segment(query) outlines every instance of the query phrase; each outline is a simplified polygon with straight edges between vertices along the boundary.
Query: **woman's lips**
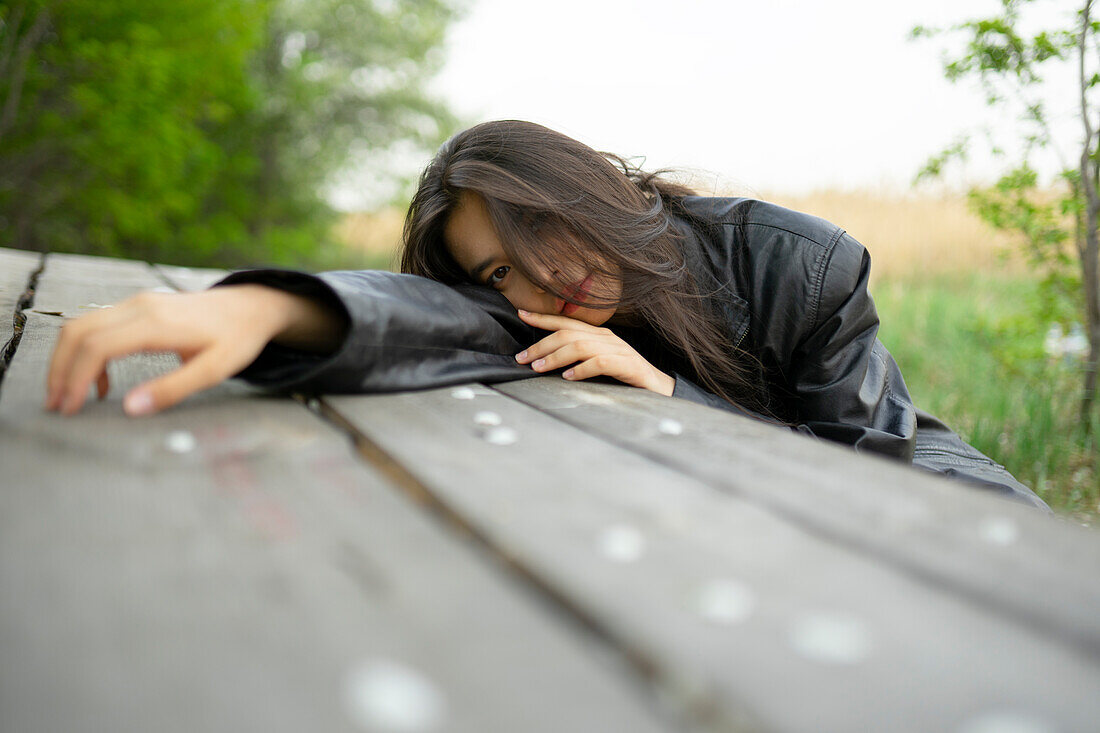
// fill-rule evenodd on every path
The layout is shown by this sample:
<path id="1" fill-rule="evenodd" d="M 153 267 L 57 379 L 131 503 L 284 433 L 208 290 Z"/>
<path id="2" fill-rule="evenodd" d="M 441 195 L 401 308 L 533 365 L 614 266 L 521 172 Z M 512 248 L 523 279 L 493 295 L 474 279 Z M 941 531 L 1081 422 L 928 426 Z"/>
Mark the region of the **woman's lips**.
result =
<path id="1" fill-rule="evenodd" d="M 592 275 L 590 274 L 581 281 L 564 289 L 563 295 L 573 300 L 584 301 L 584 296 L 588 295 L 588 287 L 590 286 Z M 580 309 L 580 305 L 563 300 L 560 315 L 568 316 Z"/>

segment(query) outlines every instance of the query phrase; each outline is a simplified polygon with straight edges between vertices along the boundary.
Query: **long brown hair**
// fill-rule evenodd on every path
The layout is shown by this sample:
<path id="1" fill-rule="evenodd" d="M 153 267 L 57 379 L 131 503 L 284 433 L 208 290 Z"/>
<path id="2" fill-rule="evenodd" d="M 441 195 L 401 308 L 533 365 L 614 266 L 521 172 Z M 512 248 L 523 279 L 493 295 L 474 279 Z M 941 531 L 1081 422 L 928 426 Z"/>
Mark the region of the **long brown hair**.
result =
<path id="1" fill-rule="evenodd" d="M 672 225 L 671 213 L 686 214 L 680 200 L 694 192 L 655 173 L 645 173 L 621 157 L 597 151 L 565 135 L 530 122 L 509 120 L 482 123 L 450 138 L 424 170 L 405 219 L 401 271 L 452 284 L 470 281 L 446 249 L 443 233 L 449 215 L 457 206 L 463 190 L 481 195 L 507 256 L 526 277 L 563 300 L 578 303 L 562 293 L 566 284 L 533 277 L 532 273 L 556 273 L 555 262 L 583 262 L 588 270 L 618 279 L 623 285 L 618 302 L 585 302 L 588 307 L 611 307 L 641 319 L 677 356 L 686 360 L 703 386 L 737 406 L 768 412 L 757 361 L 735 345 L 686 264 L 679 231 Z"/>

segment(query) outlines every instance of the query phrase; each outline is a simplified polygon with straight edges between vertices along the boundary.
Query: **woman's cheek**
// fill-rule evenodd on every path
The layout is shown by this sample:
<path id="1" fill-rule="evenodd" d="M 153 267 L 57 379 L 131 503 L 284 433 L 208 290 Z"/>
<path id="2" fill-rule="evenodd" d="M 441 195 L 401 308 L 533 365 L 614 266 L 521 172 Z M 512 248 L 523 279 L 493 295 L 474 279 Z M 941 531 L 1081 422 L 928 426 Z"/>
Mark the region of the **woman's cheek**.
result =
<path id="1" fill-rule="evenodd" d="M 512 288 L 505 288 L 502 292 L 511 305 L 515 308 L 538 313 L 550 313 L 550 307 L 545 298 L 538 297 L 535 293 L 528 289 Z"/>
<path id="2" fill-rule="evenodd" d="M 538 309 L 533 307 L 528 298 L 522 297 L 514 293 L 509 293 L 508 289 L 501 292 L 514 308 L 538 312 Z"/>
<path id="3" fill-rule="evenodd" d="M 599 327 L 604 325 L 611 317 L 615 313 L 614 309 L 597 309 L 587 308 L 582 312 L 577 314 L 577 317 L 590 325 Z"/>

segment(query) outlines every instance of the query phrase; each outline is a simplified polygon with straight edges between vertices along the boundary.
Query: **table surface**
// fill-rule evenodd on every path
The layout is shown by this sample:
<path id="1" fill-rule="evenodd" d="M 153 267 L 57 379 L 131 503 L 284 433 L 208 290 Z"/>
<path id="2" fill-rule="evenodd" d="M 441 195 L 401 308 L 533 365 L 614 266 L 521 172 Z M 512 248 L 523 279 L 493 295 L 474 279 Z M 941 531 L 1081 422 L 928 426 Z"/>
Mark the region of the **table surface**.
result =
<path id="1" fill-rule="evenodd" d="M 0 344 L 7 343 L 0 386 L 0 730 L 9 731 L 731 731 L 1093 731 L 1100 721 L 1100 534 L 956 483 L 699 405 L 617 385 L 568 383 L 556 377 L 405 393 L 297 398 L 267 395 L 232 381 L 151 418 L 127 419 L 119 406 L 126 389 L 179 363 L 169 354 L 143 354 L 111 364 L 111 394 L 70 419 L 43 411 L 45 367 L 62 321 L 147 289 L 203 289 L 225 273 L 120 260 L 0 250 Z"/>

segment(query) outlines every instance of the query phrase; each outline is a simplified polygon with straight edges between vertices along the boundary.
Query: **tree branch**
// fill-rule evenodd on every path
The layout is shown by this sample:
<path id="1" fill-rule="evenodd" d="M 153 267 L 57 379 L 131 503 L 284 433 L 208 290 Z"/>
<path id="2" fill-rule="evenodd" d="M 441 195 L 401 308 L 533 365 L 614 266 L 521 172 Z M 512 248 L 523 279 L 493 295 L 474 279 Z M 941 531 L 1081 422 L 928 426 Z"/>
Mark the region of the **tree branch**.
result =
<path id="1" fill-rule="evenodd" d="M 1088 80 L 1086 76 L 1085 61 L 1086 42 L 1088 37 L 1089 21 L 1092 0 L 1086 0 L 1085 6 L 1082 11 L 1082 17 L 1081 28 L 1078 41 L 1079 59 L 1079 74 L 1081 117 L 1085 132 L 1085 140 L 1081 155 L 1080 172 L 1083 187 L 1087 198 L 1091 216 L 1094 217 L 1100 208 L 1100 198 L 1098 198 L 1095 180 L 1090 169 L 1096 165 L 1091 160 L 1094 132 L 1090 119 L 1087 96 Z"/>
<path id="2" fill-rule="evenodd" d="M 1089 352 L 1084 371 L 1084 389 L 1081 402 L 1080 417 L 1082 426 L 1087 433 L 1092 423 L 1092 408 L 1095 403 L 1098 376 L 1100 372 L 1100 272 L 1098 226 L 1098 215 L 1100 211 L 1100 197 L 1097 193 L 1099 167 L 1094 154 L 1093 141 L 1094 132 L 1090 118 L 1087 94 L 1090 82 L 1086 74 L 1085 54 L 1090 27 L 1090 15 L 1092 0 L 1086 0 L 1081 13 L 1081 26 L 1078 42 L 1081 117 L 1085 132 L 1085 141 L 1082 149 L 1080 163 L 1080 180 L 1087 198 L 1086 217 L 1083 246 L 1079 243 L 1081 254 L 1081 270 L 1085 299 L 1085 318 L 1088 334 Z"/>
<path id="3" fill-rule="evenodd" d="M 14 46 L 15 41 L 28 3 L 23 1 L 13 13 L 13 17 L 7 19 L 4 28 L 3 46 L 0 50 L 0 78 L 4 78 L 7 72 Z"/>
<path id="4" fill-rule="evenodd" d="M 14 125 L 27 68 L 27 62 L 36 45 L 47 30 L 49 19 L 48 11 L 44 7 L 38 13 L 32 26 L 20 41 L 16 59 L 16 66 L 12 75 L 2 113 L 0 117 L 0 141 L 6 132 Z"/>

